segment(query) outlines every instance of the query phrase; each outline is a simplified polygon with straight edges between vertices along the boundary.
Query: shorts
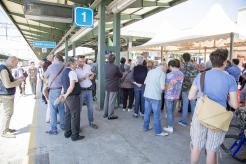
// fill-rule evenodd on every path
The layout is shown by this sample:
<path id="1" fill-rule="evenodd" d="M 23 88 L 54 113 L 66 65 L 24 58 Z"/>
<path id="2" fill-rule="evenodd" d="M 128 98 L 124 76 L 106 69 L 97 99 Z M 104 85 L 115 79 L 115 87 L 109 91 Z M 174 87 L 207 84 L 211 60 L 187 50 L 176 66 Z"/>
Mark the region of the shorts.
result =
<path id="1" fill-rule="evenodd" d="M 200 123 L 197 117 L 197 115 L 195 112 L 192 119 L 192 121 L 190 133 L 191 137 L 191 141 L 192 147 L 194 147 L 202 149 L 205 147 L 207 151 L 210 151 L 217 152 L 220 146 L 223 142 L 226 134 L 226 132 L 222 131 L 217 131 L 211 130 L 207 128 L 201 124 Z"/>

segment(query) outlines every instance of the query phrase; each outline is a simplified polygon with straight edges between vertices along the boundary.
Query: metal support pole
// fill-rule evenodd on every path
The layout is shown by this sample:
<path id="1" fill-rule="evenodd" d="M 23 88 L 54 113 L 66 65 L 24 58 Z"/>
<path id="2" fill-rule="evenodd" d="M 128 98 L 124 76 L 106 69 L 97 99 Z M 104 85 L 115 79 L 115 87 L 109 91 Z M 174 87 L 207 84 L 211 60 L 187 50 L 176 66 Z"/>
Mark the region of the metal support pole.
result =
<path id="1" fill-rule="evenodd" d="M 68 41 L 69 40 L 65 39 L 65 61 L 67 61 L 68 57 Z"/>
<path id="2" fill-rule="evenodd" d="M 206 64 L 206 55 L 207 51 L 206 53 L 207 49 L 205 46 L 204 53 L 204 64 Z"/>
<path id="3" fill-rule="evenodd" d="M 105 72 L 104 68 L 105 62 L 105 52 L 106 48 L 105 41 L 105 1 L 101 1 L 101 2 L 99 6 L 99 17 L 98 34 L 98 57 L 97 55 L 98 61 L 97 59 L 98 65 L 98 87 L 97 87 L 99 92 L 98 99 L 98 106 L 100 110 L 103 110 L 104 101 L 105 91 Z"/>
<path id="4" fill-rule="evenodd" d="M 161 46 L 161 63 L 163 63 L 163 46 Z"/>
<path id="5" fill-rule="evenodd" d="M 97 62 L 98 50 L 97 48 L 96 48 L 94 49 L 95 53 L 95 58 L 94 58 Z"/>
<path id="6" fill-rule="evenodd" d="M 115 64 L 116 63 L 118 66 L 120 63 L 120 13 L 116 13 L 118 14 L 114 14 L 113 29 L 113 44 L 115 52 L 116 58 Z"/>
<path id="7" fill-rule="evenodd" d="M 76 43 L 74 41 L 72 44 L 73 53 L 73 57 L 77 56 L 76 55 Z"/>
<path id="8" fill-rule="evenodd" d="M 233 49 L 234 37 L 234 33 L 230 33 L 230 45 L 229 56 L 229 60 L 232 60 L 233 54 Z"/>
<path id="9" fill-rule="evenodd" d="M 127 60 L 128 61 L 130 57 L 130 53 L 129 49 L 132 48 L 132 37 L 129 37 L 128 43 L 128 47 Z"/>

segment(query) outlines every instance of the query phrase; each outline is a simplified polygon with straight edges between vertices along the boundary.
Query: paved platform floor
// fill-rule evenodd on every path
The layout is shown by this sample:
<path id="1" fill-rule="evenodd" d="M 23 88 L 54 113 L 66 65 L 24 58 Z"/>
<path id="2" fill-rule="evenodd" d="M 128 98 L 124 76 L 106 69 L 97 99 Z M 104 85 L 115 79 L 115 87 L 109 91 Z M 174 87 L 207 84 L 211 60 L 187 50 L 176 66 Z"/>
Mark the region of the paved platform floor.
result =
<path id="1" fill-rule="evenodd" d="M 190 158 L 190 146 L 189 127 L 184 128 L 176 124 L 174 133 L 166 137 L 155 136 L 153 130 L 146 132 L 142 130 L 143 122 L 143 118 L 133 118 L 131 112 L 124 112 L 118 109 L 116 113 L 120 118 L 116 120 L 107 120 L 102 117 L 103 111 L 94 111 L 95 121 L 100 128 L 96 130 L 88 127 L 87 115 L 87 111 L 84 107 L 81 114 L 81 121 L 82 135 L 85 135 L 85 139 L 77 142 L 73 142 L 69 139 L 65 139 L 61 130 L 59 128 L 59 134 L 55 136 L 50 136 L 44 132 L 49 129 L 49 124 L 45 123 L 46 105 L 39 99 L 35 100 L 32 96 L 18 97 L 15 106 L 15 112 L 10 127 L 19 129 L 17 135 L 17 139 L 5 139 L 0 137 L 0 164 L 24 164 L 28 163 L 43 164 L 189 164 Z M 237 164 L 237 162 L 227 155 L 222 154 L 223 159 L 220 160 L 222 164 Z M 205 158 L 203 153 L 200 163 L 204 164 Z M 165 121 L 162 122 L 166 125 Z"/>

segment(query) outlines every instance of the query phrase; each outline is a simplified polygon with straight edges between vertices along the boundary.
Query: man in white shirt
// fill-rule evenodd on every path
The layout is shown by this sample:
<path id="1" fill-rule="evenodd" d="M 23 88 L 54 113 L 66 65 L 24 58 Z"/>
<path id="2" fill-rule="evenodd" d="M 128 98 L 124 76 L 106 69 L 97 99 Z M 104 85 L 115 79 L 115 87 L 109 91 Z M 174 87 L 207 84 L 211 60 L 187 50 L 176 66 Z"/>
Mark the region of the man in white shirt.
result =
<path id="1" fill-rule="evenodd" d="M 67 61 L 67 68 L 64 69 L 62 76 L 62 86 L 64 94 L 62 95 L 61 95 L 60 99 L 63 99 L 65 106 L 65 117 L 64 136 L 67 138 L 71 137 L 71 140 L 74 141 L 80 140 L 84 138 L 84 136 L 80 136 L 79 134 L 80 130 L 80 96 L 81 90 L 75 70 L 77 66 L 76 62 L 73 58 L 69 58 Z"/>
<path id="2" fill-rule="evenodd" d="M 93 103 L 92 88 L 92 84 L 91 80 L 94 76 L 94 75 L 91 70 L 91 66 L 86 64 L 85 61 L 85 56 L 78 56 L 78 61 L 77 59 L 78 64 L 78 68 L 76 69 L 76 73 L 77 73 L 81 88 L 82 91 L 80 95 L 80 99 L 81 109 L 82 107 L 84 102 L 84 100 L 87 106 L 87 112 L 88 116 L 89 126 L 95 129 L 99 128 L 98 127 L 94 122 L 93 113 Z"/>

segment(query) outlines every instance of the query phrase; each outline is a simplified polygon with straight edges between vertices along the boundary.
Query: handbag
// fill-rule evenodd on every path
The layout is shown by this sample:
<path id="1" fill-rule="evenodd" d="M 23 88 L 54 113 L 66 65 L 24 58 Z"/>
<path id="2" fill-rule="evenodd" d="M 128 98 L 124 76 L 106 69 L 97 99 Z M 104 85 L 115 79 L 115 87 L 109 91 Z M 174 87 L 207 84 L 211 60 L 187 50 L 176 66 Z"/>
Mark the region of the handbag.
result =
<path id="1" fill-rule="evenodd" d="M 195 109 L 199 122 L 204 126 L 212 130 L 219 131 L 223 130 L 221 131 L 227 132 L 229 128 L 230 123 L 233 117 L 233 112 L 229 111 L 227 111 L 225 107 L 218 103 L 212 100 L 206 95 L 204 95 L 204 90 L 205 76 L 206 72 L 202 72 L 200 80 L 201 90 L 203 94 L 203 95 L 198 101 Z"/>
<path id="2" fill-rule="evenodd" d="M 49 95 L 50 87 L 56 78 L 58 77 L 63 70 L 64 69 L 64 65 L 62 68 L 51 82 L 50 85 L 50 86 L 46 86 L 44 89 L 43 93 L 47 100 L 48 100 Z"/>

